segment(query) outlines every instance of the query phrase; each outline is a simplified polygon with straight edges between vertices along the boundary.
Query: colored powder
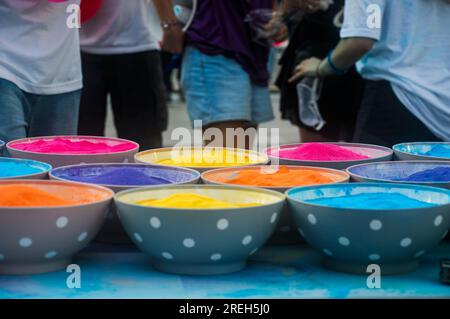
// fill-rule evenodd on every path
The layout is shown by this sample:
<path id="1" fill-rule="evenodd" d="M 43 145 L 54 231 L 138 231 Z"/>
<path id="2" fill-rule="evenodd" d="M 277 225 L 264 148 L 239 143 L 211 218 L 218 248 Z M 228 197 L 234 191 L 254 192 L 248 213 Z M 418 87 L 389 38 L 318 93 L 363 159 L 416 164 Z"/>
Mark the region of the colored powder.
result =
<path id="1" fill-rule="evenodd" d="M 178 158 L 171 158 L 158 161 L 157 164 L 173 166 L 202 167 L 222 167 L 242 165 L 261 163 L 251 157 L 245 152 L 234 152 L 226 150 L 207 150 L 205 151 L 183 151 Z"/>
<path id="2" fill-rule="evenodd" d="M 138 204 L 146 206 L 169 208 L 208 209 L 221 209 L 245 207 L 255 206 L 260 205 L 256 203 L 244 204 L 237 204 L 215 199 L 210 197 L 205 196 L 192 193 L 178 193 L 165 198 L 159 199 L 153 199 L 136 202 Z"/>
<path id="3" fill-rule="evenodd" d="M 114 153 L 128 151 L 136 147 L 134 143 L 117 141 L 116 140 L 106 141 L 99 139 L 63 138 L 57 137 L 59 138 L 49 139 L 34 140 L 30 142 L 16 143 L 12 145 L 13 148 L 18 150 L 42 153 L 65 154 L 89 154 Z"/>
<path id="4" fill-rule="evenodd" d="M 152 176 L 141 169 L 125 168 L 112 168 L 105 170 L 100 169 L 82 170 L 77 172 L 75 169 L 71 171 L 65 172 L 56 176 L 73 181 L 95 184 L 106 185 L 128 186 L 172 184 L 174 182 L 164 178 Z"/>
<path id="5" fill-rule="evenodd" d="M 280 166 L 279 170 L 272 173 L 264 173 L 260 170 L 244 170 L 231 174 L 228 176 L 214 176 L 214 180 L 221 183 L 251 186 L 270 187 L 285 187 L 302 186 L 320 184 L 325 184 L 335 182 L 335 179 L 327 176 L 322 172 L 318 171 L 303 169 L 305 170 L 291 169 L 284 166 Z"/>
<path id="6" fill-rule="evenodd" d="M 49 192 L 40 189 L 35 187 L 22 185 L 7 185 L 5 186 L 0 186 L 0 206 L 7 207 L 29 207 L 52 206 L 66 206 L 75 204 L 76 202 L 65 199 L 54 195 Z"/>
<path id="7" fill-rule="evenodd" d="M 442 145 L 439 145 L 432 147 L 432 149 L 425 153 L 425 155 L 437 157 L 446 158 L 450 158 L 450 146 Z"/>
<path id="8" fill-rule="evenodd" d="M 0 178 L 4 178 L 20 176 L 36 174 L 44 172 L 44 169 L 36 167 L 26 163 L 10 161 L 0 161 Z"/>
<path id="9" fill-rule="evenodd" d="M 389 193 L 370 193 L 366 194 L 363 194 L 335 197 L 322 198 L 311 200 L 307 200 L 306 202 L 314 204 L 336 208 L 359 209 L 378 210 L 385 209 L 408 209 L 429 207 L 436 206 L 436 204 L 432 204 L 414 199 L 401 194 Z"/>
<path id="10" fill-rule="evenodd" d="M 368 159 L 369 157 L 352 151 L 346 148 L 337 145 L 331 144 L 311 143 L 307 143 L 294 148 L 284 149 L 273 152 L 273 155 L 283 158 L 298 160 L 319 161 L 340 161 L 359 160 Z"/>
<path id="11" fill-rule="evenodd" d="M 450 180 L 450 167 L 437 167 L 435 168 L 426 170 L 419 172 L 417 172 L 405 178 L 397 179 L 397 181 L 401 181 L 424 182 L 449 182 Z"/>

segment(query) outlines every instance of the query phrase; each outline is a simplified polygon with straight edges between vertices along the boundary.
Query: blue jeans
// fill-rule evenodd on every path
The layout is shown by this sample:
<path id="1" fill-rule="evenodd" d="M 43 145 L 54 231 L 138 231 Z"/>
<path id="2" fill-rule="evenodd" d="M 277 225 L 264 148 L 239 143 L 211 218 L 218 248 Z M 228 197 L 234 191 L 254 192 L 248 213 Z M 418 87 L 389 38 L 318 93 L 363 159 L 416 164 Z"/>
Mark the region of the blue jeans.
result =
<path id="1" fill-rule="evenodd" d="M 71 135 L 77 134 L 78 116 L 81 90 L 67 93 L 52 95 L 37 95 L 28 93 L 23 91 L 13 83 L 4 79 L 0 79 L 0 140 L 7 142 L 17 139 L 36 136 Z"/>

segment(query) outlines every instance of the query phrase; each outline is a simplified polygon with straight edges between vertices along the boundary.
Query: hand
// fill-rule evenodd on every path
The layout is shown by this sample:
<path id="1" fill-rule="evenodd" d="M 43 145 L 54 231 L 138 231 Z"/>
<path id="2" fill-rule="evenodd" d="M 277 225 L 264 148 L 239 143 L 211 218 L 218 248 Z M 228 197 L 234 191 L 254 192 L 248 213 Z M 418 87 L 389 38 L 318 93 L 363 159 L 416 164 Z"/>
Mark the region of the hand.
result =
<path id="1" fill-rule="evenodd" d="M 161 43 L 162 50 L 173 54 L 180 54 L 183 52 L 184 38 L 184 33 L 182 30 L 181 26 L 177 25 L 174 25 L 169 28 L 165 30 L 164 30 L 163 34 L 162 45 Z"/>
<path id="2" fill-rule="evenodd" d="M 288 37 L 288 29 L 286 25 L 278 16 L 274 16 L 265 27 L 266 31 L 270 38 L 271 39 L 275 42 L 281 42 L 287 39 Z"/>
<path id="3" fill-rule="evenodd" d="M 292 77 L 287 82 L 292 83 L 298 81 L 300 78 L 305 77 L 316 77 L 318 68 L 321 64 L 321 60 L 317 58 L 312 58 L 305 60 L 298 65 L 297 66 L 294 71 Z"/>

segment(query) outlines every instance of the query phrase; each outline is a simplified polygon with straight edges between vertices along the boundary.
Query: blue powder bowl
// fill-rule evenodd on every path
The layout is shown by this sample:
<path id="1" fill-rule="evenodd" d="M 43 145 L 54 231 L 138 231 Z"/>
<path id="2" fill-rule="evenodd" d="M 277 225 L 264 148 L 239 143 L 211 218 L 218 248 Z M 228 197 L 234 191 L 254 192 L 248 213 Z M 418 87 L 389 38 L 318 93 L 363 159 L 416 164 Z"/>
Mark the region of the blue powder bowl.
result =
<path id="1" fill-rule="evenodd" d="M 414 143 L 404 143 L 393 146 L 394 151 L 397 159 L 401 161 L 416 160 L 437 160 L 450 161 L 450 143 L 442 142 L 416 142 Z"/>
<path id="2" fill-rule="evenodd" d="M 379 264 L 383 275 L 404 273 L 415 270 L 419 264 L 419 258 L 438 244 L 447 234 L 450 227 L 450 191 L 445 189 L 419 185 L 380 183 L 355 183 L 347 184 L 323 185 L 291 189 L 286 193 L 298 230 L 308 243 L 322 254 L 325 266 L 337 271 L 361 274 L 366 274 L 367 266 L 371 264 Z"/>
<path id="3" fill-rule="evenodd" d="M 450 162 L 446 161 L 400 161 L 396 162 L 389 162 L 373 163 L 357 165 L 351 167 L 346 170 L 351 176 L 351 180 L 354 182 L 374 182 L 403 183 L 425 185 L 439 187 L 450 189 Z"/>
<path id="4" fill-rule="evenodd" d="M 0 158 L 0 180 L 7 179 L 46 179 L 50 170 L 52 169 L 52 166 L 46 163 L 41 162 L 32 160 L 18 159 L 3 157 L 5 158 Z"/>

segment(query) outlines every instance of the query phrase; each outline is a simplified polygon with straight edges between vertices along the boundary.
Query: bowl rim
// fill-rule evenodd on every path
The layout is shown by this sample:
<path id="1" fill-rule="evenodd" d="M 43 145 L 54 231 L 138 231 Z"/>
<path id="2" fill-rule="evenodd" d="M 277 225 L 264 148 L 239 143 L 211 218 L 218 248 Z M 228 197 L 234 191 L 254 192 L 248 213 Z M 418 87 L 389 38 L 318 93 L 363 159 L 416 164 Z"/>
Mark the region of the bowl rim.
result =
<path id="1" fill-rule="evenodd" d="M 199 180 L 201 175 L 198 171 L 189 168 L 181 167 L 169 166 L 157 165 L 141 163 L 88 163 L 86 164 L 80 164 L 63 166 L 52 169 L 49 173 L 50 178 L 54 180 L 86 184 L 92 185 L 96 185 L 110 188 L 111 187 L 119 187 L 134 188 L 151 187 L 164 186 L 175 185 L 190 184 L 195 182 Z M 61 170 L 61 171 L 74 168 L 83 168 L 94 167 L 97 166 L 128 166 L 145 167 L 154 168 L 162 170 L 170 170 L 183 171 L 187 173 L 190 173 L 192 177 L 188 180 L 184 182 L 177 182 L 169 184 L 149 185 L 126 185 L 104 184 L 92 183 L 86 182 L 74 181 L 67 179 L 62 178 L 54 175 L 54 172 Z"/>
<path id="2" fill-rule="evenodd" d="M 220 168 L 206 171 L 201 174 L 201 181 L 217 185 L 226 185 L 237 186 L 254 187 L 268 189 L 283 190 L 290 189 L 296 187 L 301 187 L 317 185 L 326 185 L 338 183 L 344 183 L 349 181 L 350 175 L 346 172 L 342 170 L 310 166 L 281 165 L 277 165 L 280 167 L 284 167 L 295 170 L 313 170 L 326 172 L 332 174 L 340 175 L 346 178 L 341 181 L 337 181 L 329 183 L 323 184 L 316 184 L 291 186 L 267 186 L 269 185 L 261 186 L 254 185 L 236 184 L 214 181 L 206 176 L 212 174 L 217 173 L 224 173 L 228 171 L 249 170 L 253 170 L 265 167 L 270 167 L 270 165 L 254 165 L 256 166 L 232 167 Z"/>
<path id="3" fill-rule="evenodd" d="M 371 144 L 360 143 L 338 142 L 311 142 L 313 143 L 303 142 L 305 143 L 284 144 L 277 147 L 268 147 L 263 150 L 264 153 L 271 158 L 290 161 L 295 162 L 303 163 L 310 162 L 316 162 L 322 164 L 349 163 L 357 163 L 363 161 L 367 161 L 380 159 L 386 157 L 392 157 L 394 152 L 393 150 L 387 147 Z M 376 149 L 380 151 L 385 151 L 386 155 L 371 157 L 366 159 L 348 160 L 327 161 L 313 160 L 302 160 L 289 158 L 279 157 L 269 154 L 268 152 L 274 149 L 279 148 L 277 149 L 299 146 L 307 144 L 315 144 L 331 144 L 343 147 L 347 146 L 350 147 L 356 147 L 363 148 Z"/>
<path id="4" fill-rule="evenodd" d="M 47 174 L 54 168 L 51 164 L 40 161 L 29 159 L 16 158 L 6 157 L 0 157 L 0 162 L 20 162 L 25 163 L 27 162 L 31 164 L 33 163 L 45 167 L 45 169 L 39 172 L 33 173 L 31 174 L 17 175 L 5 177 L 0 177 L 0 181 L 5 180 L 19 178 L 24 178 L 31 177 L 43 174 Z"/>
<path id="5" fill-rule="evenodd" d="M 350 171 L 357 168 L 366 166 L 387 165 L 400 165 L 404 164 L 408 165 L 409 164 L 436 165 L 436 164 L 450 167 L 450 161 L 428 161 L 412 160 L 407 161 L 393 161 L 375 162 L 359 164 L 348 167 L 345 171 L 352 177 L 356 177 L 368 179 L 372 181 L 382 182 L 394 184 L 420 184 L 433 186 L 434 185 L 440 185 L 450 183 L 450 180 L 446 181 L 396 181 L 387 179 L 375 178 L 367 177 Z"/>
<path id="6" fill-rule="evenodd" d="M 6 145 L 6 142 L 2 140 L 0 140 L 0 149 Z"/>
<path id="7" fill-rule="evenodd" d="M 22 180 L 0 180 L 0 186 L 4 185 L 19 184 L 31 185 L 36 184 L 48 184 L 74 187 L 75 186 L 87 188 L 94 188 L 103 191 L 109 195 L 101 200 L 83 204 L 66 205 L 54 206 L 16 206 L 12 207 L 6 206 L 0 206 L 0 214 L 2 210 L 16 210 L 34 212 L 37 210 L 57 210 L 63 208 L 72 208 L 87 207 L 96 204 L 105 203 L 112 200 L 114 196 L 114 192 L 110 189 L 106 187 L 84 183 L 69 182 L 65 181 L 49 180 L 36 180 L 24 179 Z"/>
<path id="8" fill-rule="evenodd" d="M 177 166 L 173 165 L 161 164 L 150 162 L 145 162 L 137 158 L 148 153 L 153 153 L 166 152 L 171 150 L 176 147 L 169 147 L 157 148 L 143 151 L 139 152 L 134 155 L 134 159 L 136 163 L 145 163 L 153 165 L 165 166 L 178 167 L 183 167 L 196 170 L 208 170 L 221 168 L 234 167 L 245 167 L 259 165 L 266 165 L 270 162 L 270 158 L 267 154 L 253 150 L 250 150 L 239 148 L 223 147 L 205 146 L 180 146 L 180 148 L 201 149 L 222 149 L 229 150 L 233 152 L 239 151 L 243 151 L 246 153 L 252 153 L 264 159 L 264 161 L 255 163 L 239 164 L 232 166 Z"/>
<path id="9" fill-rule="evenodd" d="M 394 152 L 396 152 L 407 155 L 412 156 L 421 157 L 436 161 L 449 161 L 450 157 L 442 157 L 427 155 L 416 154 L 400 150 L 399 149 L 400 147 L 410 145 L 448 145 L 450 148 L 450 142 L 408 142 L 404 143 L 401 143 L 395 144 L 392 148 Z"/>
<path id="10" fill-rule="evenodd" d="M 120 191 L 114 195 L 114 202 L 133 207 L 157 209 L 168 212 L 178 212 L 182 211 L 201 212 L 206 212 L 210 213 L 226 211 L 235 211 L 245 209 L 252 209 L 256 207 L 264 207 L 282 203 L 286 200 L 286 195 L 282 193 L 272 190 L 261 188 L 236 186 L 204 184 L 194 184 L 192 185 L 176 185 L 170 186 L 148 187 Z M 191 189 L 193 188 L 203 189 L 233 190 L 235 191 L 240 190 L 250 192 L 263 193 L 277 197 L 279 200 L 269 203 L 255 206 L 232 208 L 219 208 L 221 209 L 213 208 L 202 209 L 194 208 L 174 208 L 151 206 L 146 206 L 133 203 L 129 203 L 121 200 L 119 198 L 128 194 L 149 191 L 155 191 L 159 189 Z"/>
<path id="11" fill-rule="evenodd" d="M 60 156 L 82 157 L 89 156 L 95 156 L 116 154 L 124 154 L 138 150 L 139 150 L 140 146 L 139 144 L 133 141 L 125 139 L 113 137 L 98 136 L 80 135 L 59 135 L 55 136 L 48 136 L 30 137 L 19 139 L 14 140 L 7 143 L 6 145 L 7 151 L 12 150 L 15 152 L 19 152 L 27 154 L 41 155 Z M 129 143 L 134 145 L 134 147 L 128 150 L 118 152 L 96 153 L 84 153 L 78 154 L 62 153 L 42 152 L 22 150 L 14 148 L 13 144 L 33 140 L 52 139 L 56 138 L 74 139 L 77 138 L 84 139 L 111 140 L 125 142 Z"/>
<path id="12" fill-rule="evenodd" d="M 307 191 L 315 189 L 324 188 L 334 188 L 343 187 L 343 185 L 354 187 L 371 187 L 404 188 L 414 188 L 422 190 L 426 190 L 434 192 L 443 193 L 450 197 L 450 190 L 442 188 L 430 186 L 411 184 L 375 183 L 377 182 L 367 182 L 365 183 L 361 183 L 331 184 L 302 187 L 298 187 L 290 189 L 285 192 L 286 198 L 287 201 L 291 201 L 311 206 L 322 208 L 328 208 L 333 210 L 344 211 L 355 211 L 378 212 L 382 211 L 385 212 L 400 212 L 398 211 L 407 212 L 425 210 L 429 209 L 431 207 L 406 208 L 384 209 L 374 209 L 348 208 L 342 208 L 323 205 L 318 204 L 314 203 L 308 203 L 304 201 L 294 198 L 292 193 L 296 192 Z M 433 207 L 450 207 L 450 201 L 446 204 L 440 204 Z"/>

